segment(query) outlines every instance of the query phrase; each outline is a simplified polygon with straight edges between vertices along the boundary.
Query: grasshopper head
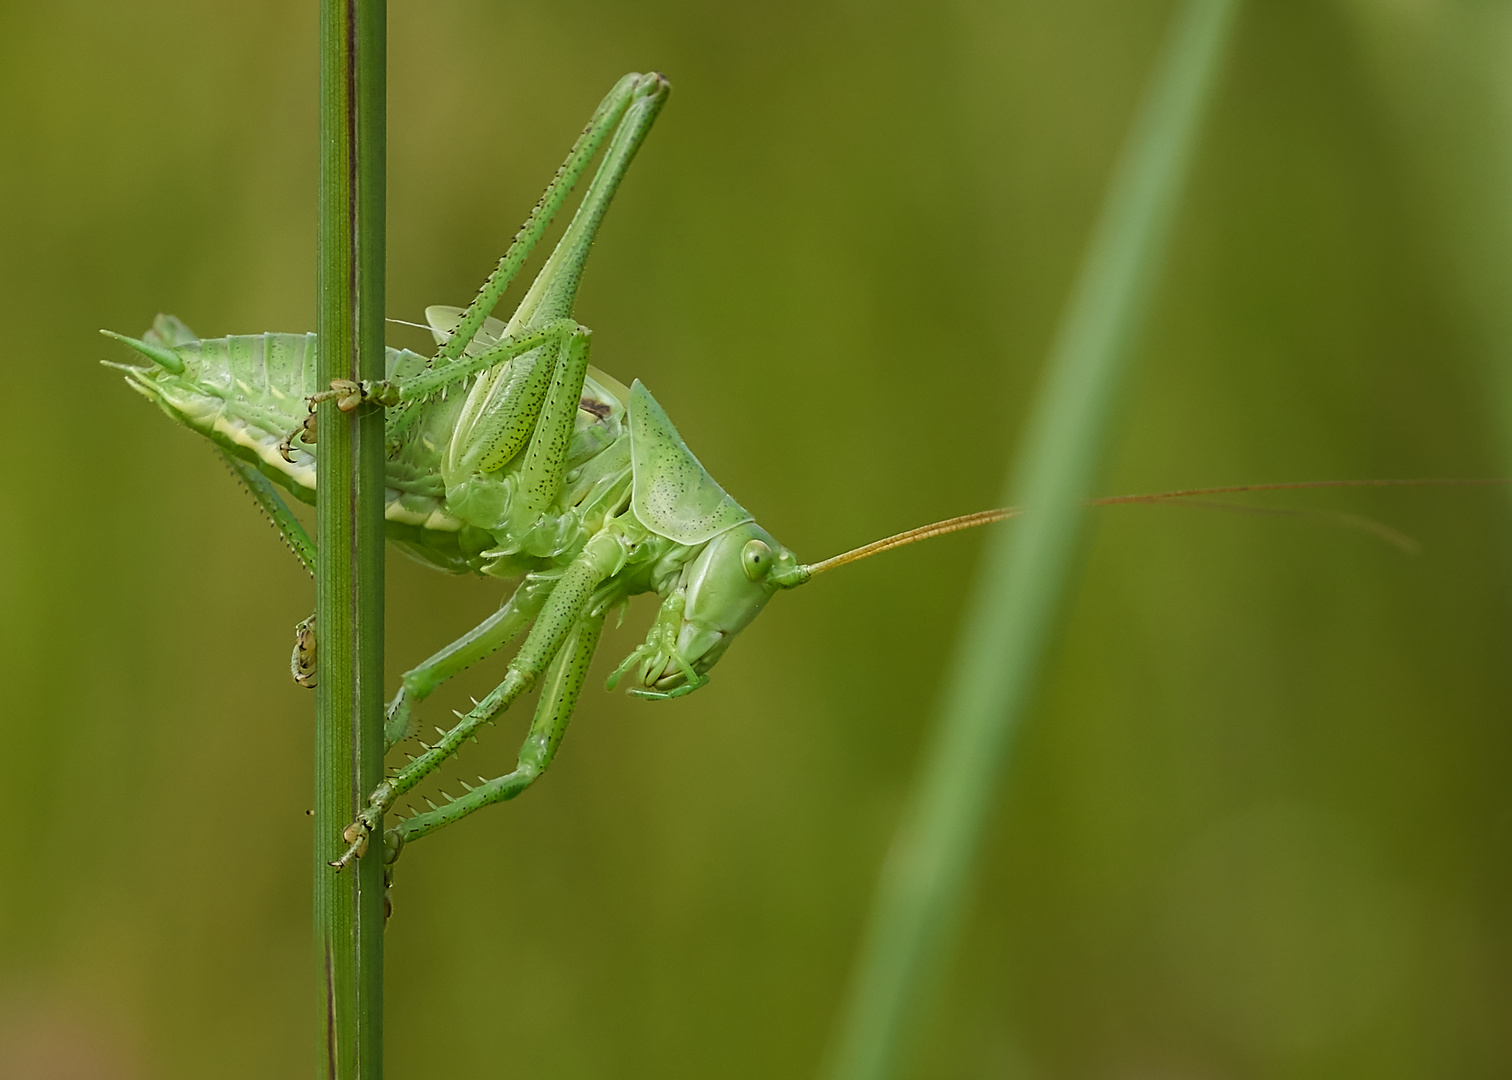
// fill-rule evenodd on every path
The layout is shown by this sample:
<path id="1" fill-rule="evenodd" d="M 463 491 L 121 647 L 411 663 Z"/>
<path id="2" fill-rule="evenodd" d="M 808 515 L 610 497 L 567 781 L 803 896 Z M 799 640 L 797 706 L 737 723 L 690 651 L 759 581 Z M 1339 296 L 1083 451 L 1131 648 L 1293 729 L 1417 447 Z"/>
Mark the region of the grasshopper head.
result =
<path id="1" fill-rule="evenodd" d="M 707 672 L 724 653 L 735 635 L 751 622 L 777 590 L 801 583 L 793 578 L 800 568 L 796 558 L 760 526 L 748 521 L 711 538 L 683 568 L 672 591 L 667 595 L 645 642 L 624 661 L 609 680 L 611 689 L 626 672 L 633 675 L 632 693 L 649 698 L 668 698 L 688 693 L 707 682 Z"/>

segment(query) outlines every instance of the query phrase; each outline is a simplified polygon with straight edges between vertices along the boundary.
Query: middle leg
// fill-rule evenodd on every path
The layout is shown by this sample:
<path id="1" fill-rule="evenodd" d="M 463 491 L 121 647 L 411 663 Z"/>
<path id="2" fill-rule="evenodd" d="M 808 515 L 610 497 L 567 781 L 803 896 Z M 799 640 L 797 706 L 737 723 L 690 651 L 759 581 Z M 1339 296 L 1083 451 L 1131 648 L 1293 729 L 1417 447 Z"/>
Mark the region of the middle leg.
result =
<path id="1" fill-rule="evenodd" d="M 553 577 L 529 575 L 518 587 L 501 608 L 460 638 L 449 644 L 403 675 L 400 687 L 387 708 L 385 726 L 386 747 L 391 747 L 412 734 L 411 706 L 427 698 L 443 682 L 493 653 L 513 639 L 541 610 L 555 582 Z"/>
<path id="2" fill-rule="evenodd" d="M 493 803 L 509 800 L 523 792 L 546 770 L 562 740 L 584 683 L 604 622 L 604 615 L 584 614 L 548 670 L 532 724 L 519 752 L 516 768 L 508 774 L 474 787 L 464 784 L 467 793 L 440 807 L 402 819 L 386 836 L 390 849 L 396 852 L 399 847 Z"/>
<path id="3" fill-rule="evenodd" d="M 423 754 L 374 789 L 366 806 L 344 833 L 351 847 L 332 864 L 338 871 L 367 851 L 369 836 L 377 830 L 394 801 L 455 753 L 481 725 L 494 719 L 530 688 L 549 667 L 586 611 L 598 585 L 622 566 L 626 553 L 619 538 L 606 530 L 596 535 L 557 579 L 527 639 L 510 664 L 502 682 Z"/>

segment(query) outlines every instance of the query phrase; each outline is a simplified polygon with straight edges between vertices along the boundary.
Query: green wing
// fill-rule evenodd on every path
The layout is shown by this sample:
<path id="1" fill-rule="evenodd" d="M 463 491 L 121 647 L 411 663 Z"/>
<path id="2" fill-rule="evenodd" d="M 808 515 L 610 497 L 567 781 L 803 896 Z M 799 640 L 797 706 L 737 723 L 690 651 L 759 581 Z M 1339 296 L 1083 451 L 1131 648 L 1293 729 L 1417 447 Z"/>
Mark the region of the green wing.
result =
<path id="1" fill-rule="evenodd" d="M 754 518 L 715 482 L 684 443 L 666 413 L 638 379 L 630 387 L 631 444 L 633 476 L 632 509 L 641 522 L 653 532 L 686 546 L 698 544 Z"/>
<path id="2" fill-rule="evenodd" d="M 461 321 L 465 309 L 444 305 L 432 305 L 425 309 L 426 319 L 437 345 L 442 345 L 452 334 Z M 504 333 L 505 323 L 489 316 L 469 344 L 464 356 L 477 356 L 497 343 Z"/>

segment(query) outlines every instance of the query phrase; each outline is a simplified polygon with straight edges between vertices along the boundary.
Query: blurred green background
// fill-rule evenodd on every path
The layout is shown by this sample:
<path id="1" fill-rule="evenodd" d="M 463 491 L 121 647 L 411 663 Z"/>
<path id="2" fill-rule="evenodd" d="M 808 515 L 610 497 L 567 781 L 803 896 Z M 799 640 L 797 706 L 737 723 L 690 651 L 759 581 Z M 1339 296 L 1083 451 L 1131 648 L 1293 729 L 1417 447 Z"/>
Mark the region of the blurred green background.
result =
<path id="1" fill-rule="evenodd" d="M 10 330 L 0 477 L 0 778 L 0 1077 L 265 1077 L 309 1074 L 318 1040 L 308 873 L 312 701 L 285 674 L 292 625 L 313 606 L 312 588 L 202 440 L 174 426 L 96 361 L 125 358 L 95 331 L 140 332 L 161 309 L 208 335 L 313 326 L 315 6 L 59 1 L 0 6 L 0 313 Z M 957 951 L 912 1076 L 1210 1080 L 1218 1077 L 1504 1077 L 1512 1054 L 1512 513 L 1504 491 L 1439 489 L 1270 495 L 1259 504 L 1369 513 L 1424 543 L 1412 558 L 1359 533 L 1291 520 L 1143 506 L 1102 511 L 1043 693 L 1014 755 Z M 610 214 L 578 305 L 602 367 L 650 385 L 711 472 L 805 558 L 993 502 L 1108 173 L 1174 5 L 1165 1 L 512 5 L 447 0 L 390 6 L 389 315 L 468 301 L 601 95 L 625 70 L 665 70 L 676 90 Z M 732 650 L 705 692 L 662 705 L 591 692 L 550 775 L 526 797 L 419 844 L 400 863 L 387 939 L 390 1076 L 810 1077 L 822 1055 L 875 879 L 928 727 L 981 538 L 968 534 L 892 554 L 778 599 Z M 1298 479 L 1512 474 L 1512 4 L 1482 0 L 1256 2 L 1245 7 L 1149 326 L 1107 492 Z M 499 583 L 443 577 L 394 555 L 389 574 L 391 677 L 494 609 Z M 445 775 L 496 774 L 513 762 L 519 716 Z M 426 707 L 438 721 L 503 670 L 495 661 Z M 600 651 L 602 674 L 643 635 L 646 605 Z"/>

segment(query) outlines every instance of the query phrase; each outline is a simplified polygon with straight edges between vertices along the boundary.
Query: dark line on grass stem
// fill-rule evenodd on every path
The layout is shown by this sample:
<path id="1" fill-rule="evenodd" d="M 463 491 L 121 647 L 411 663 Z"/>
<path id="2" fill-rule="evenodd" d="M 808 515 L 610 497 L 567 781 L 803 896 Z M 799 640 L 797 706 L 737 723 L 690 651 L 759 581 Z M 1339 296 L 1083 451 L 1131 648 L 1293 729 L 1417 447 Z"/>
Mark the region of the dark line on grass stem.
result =
<path id="1" fill-rule="evenodd" d="M 363 625 L 360 581 L 362 566 L 363 528 L 360 518 L 362 467 L 361 409 L 343 416 L 349 431 L 347 460 L 349 541 L 348 578 L 348 624 L 350 665 L 344 680 L 348 697 L 349 815 L 354 819 L 363 802 L 361 759 L 362 727 L 360 685 L 363 660 Z M 347 55 L 346 60 L 348 275 L 347 333 L 349 337 L 347 378 L 359 382 L 362 376 L 363 318 L 361 302 L 361 155 L 360 104 L 363 88 L 360 82 L 358 7 L 361 0 L 346 0 Z M 359 941 L 362 924 L 360 871 L 355 869 L 348 893 L 353 941 L 352 956 L 355 1003 L 358 1009 L 354 1030 L 354 1068 L 361 1075 L 363 989 L 362 950 Z"/>

